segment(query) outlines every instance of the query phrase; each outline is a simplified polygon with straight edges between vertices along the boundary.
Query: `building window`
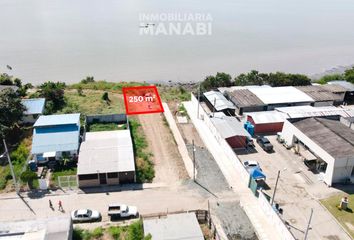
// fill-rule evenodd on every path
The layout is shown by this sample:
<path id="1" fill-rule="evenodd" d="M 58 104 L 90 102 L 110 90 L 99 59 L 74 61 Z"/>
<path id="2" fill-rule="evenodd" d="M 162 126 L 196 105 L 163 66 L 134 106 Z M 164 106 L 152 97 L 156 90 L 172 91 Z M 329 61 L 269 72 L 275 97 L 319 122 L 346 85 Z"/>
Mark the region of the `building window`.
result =
<path id="1" fill-rule="evenodd" d="M 84 175 L 78 175 L 79 180 L 91 180 L 98 179 L 98 175 L 96 174 L 86 174 Z"/>
<path id="2" fill-rule="evenodd" d="M 112 172 L 114 173 L 107 173 L 108 178 L 118 178 L 118 173 L 116 172 Z"/>

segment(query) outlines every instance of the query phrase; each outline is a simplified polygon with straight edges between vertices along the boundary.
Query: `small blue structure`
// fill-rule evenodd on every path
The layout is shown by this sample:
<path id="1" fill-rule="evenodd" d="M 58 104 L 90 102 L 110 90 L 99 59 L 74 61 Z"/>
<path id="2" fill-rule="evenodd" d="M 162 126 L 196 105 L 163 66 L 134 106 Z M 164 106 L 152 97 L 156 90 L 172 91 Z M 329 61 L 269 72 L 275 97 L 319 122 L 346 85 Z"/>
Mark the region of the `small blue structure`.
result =
<path id="1" fill-rule="evenodd" d="M 266 176 L 259 167 L 257 167 L 253 168 L 250 172 L 250 176 L 254 179 L 257 180 L 261 180 L 261 179 L 265 180 L 266 178 Z"/>
<path id="2" fill-rule="evenodd" d="M 64 155 L 68 157 L 76 157 L 78 153 L 79 146 L 80 140 L 80 114 L 78 113 L 76 114 L 64 114 L 60 115 L 40 116 L 38 120 L 34 124 L 32 147 L 31 153 L 33 154 L 34 158 L 37 162 L 45 162 L 49 160 L 58 160 Z"/>
<path id="3" fill-rule="evenodd" d="M 24 113 L 24 116 L 22 120 L 23 123 L 35 123 L 39 116 L 43 114 L 45 106 L 45 98 L 34 98 L 32 99 L 22 99 L 21 102 L 23 104 L 26 109 Z"/>

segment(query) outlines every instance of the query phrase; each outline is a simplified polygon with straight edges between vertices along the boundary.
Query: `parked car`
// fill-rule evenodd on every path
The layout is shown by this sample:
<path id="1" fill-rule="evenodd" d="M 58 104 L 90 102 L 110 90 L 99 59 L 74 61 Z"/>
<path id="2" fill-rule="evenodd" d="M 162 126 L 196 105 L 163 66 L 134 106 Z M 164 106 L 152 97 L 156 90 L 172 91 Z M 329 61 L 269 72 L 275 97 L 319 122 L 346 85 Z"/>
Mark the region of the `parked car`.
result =
<path id="1" fill-rule="evenodd" d="M 71 217 L 74 223 L 75 222 L 83 222 L 100 221 L 101 219 L 101 215 L 98 211 L 94 210 L 86 209 L 80 209 L 71 212 Z"/>
<path id="2" fill-rule="evenodd" d="M 273 151 L 273 146 L 267 138 L 262 136 L 258 136 L 257 138 L 257 142 L 262 148 L 264 150 L 267 152 L 269 152 Z"/>
<path id="3" fill-rule="evenodd" d="M 259 163 L 256 161 L 255 161 L 249 160 L 251 161 L 247 161 L 243 162 L 243 164 L 248 172 L 249 172 L 254 168 L 259 168 L 261 170 Z"/>
<path id="4" fill-rule="evenodd" d="M 112 218 L 125 218 L 138 217 L 139 215 L 138 210 L 137 212 L 137 207 L 133 206 L 128 206 L 124 204 L 110 204 L 108 207 L 108 216 L 110 216 Z"/>

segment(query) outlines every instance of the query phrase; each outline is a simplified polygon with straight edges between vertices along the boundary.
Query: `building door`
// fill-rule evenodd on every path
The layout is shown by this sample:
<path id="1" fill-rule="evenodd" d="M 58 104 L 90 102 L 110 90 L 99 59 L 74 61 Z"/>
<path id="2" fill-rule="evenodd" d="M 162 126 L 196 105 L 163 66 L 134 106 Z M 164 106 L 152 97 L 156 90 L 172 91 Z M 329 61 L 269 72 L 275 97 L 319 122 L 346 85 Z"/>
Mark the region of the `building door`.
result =
<path id="1" fill-rule="evenodd" d="M 106 173 L 101 173 L 100 172 L 99 177 L 100 184 L 107 184 Z"/>

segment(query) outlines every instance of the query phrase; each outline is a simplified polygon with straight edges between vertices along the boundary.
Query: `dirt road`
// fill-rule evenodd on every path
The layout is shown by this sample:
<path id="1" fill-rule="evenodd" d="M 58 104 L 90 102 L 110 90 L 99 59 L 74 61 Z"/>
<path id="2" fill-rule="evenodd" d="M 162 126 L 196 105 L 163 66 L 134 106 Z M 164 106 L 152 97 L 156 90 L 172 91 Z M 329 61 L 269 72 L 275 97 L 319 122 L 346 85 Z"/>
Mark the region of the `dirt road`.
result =
<path id="1" fill-rule="evenodd" d="M 172 185 L 181 181 L 188 178 L 188 176 L 184 166 L 183 161 L 178 151 L 172 135 L 169 129 L 165 124 L 163 120 L 163 116 L 160 114 L 146 114 L 144 115 L 139 115 L 139 119 L 147 139 L 150 151 L 153 153 L 153 160 L 155 164 L 155 177 L 153 182 L 165 183 L 169 185 Z"/>

